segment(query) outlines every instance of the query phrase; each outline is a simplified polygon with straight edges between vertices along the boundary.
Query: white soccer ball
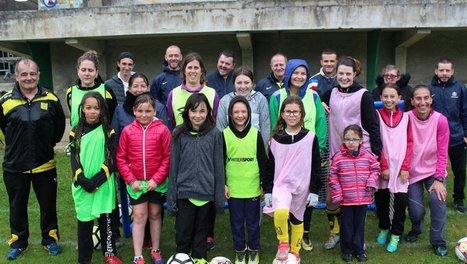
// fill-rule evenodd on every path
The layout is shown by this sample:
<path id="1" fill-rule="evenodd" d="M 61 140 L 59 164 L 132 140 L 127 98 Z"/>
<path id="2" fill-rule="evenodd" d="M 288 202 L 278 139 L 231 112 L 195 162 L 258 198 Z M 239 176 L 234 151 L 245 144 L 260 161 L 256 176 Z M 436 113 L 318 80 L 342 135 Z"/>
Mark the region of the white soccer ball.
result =
<path id="1" fill-rule="evenodd" d="M 233 264 L 228 258 L 220 256 L 216 256 L 218 257 L 214 257 L 209 263 L 210 264 Z"/>
<path id="2" fill-rule="evenodd" d="M 457 242 L 455 248 L 455 252 L 458 258 L 462 261 L 467 263 L 467 237 L 464 237 Z"/>
<path id="3" fill-rule="evenodd" d="M 99 226 L 93 226 L 92 236 L 93 244 L 94 249 L 97 250 L 101 249 L 101 243 L 100 230 Z"/>
<path id="4" fill-rule="evenodd" d="M 130 220 L 130 223 L 134 222 L 133 221 L 133 215 L 132 206 L 130 205 L 128 205 L 128 212 Z M 123 224 L 122 215 L 121 204 L 118 205 L 119 209 L 119 218 L 120 224 Z"/>
<path id="5" fill-rule="evenodd" d="M 276 259 L 271 263 L 274 264 L 298 264 L 300 263 L 300 259 L 297 259 L 297 258 L 294 254 L 290 253 L 288 253 L 288 255 L 287 259 L 283 261 Z"/>
<path id="6" fill-rule="evenodd" d="M 176 253 L 176 254 L 171 256 L 166 263 L 167 264 L 194 264 L 194 261 L 188 254 L 184 253 Z"/>

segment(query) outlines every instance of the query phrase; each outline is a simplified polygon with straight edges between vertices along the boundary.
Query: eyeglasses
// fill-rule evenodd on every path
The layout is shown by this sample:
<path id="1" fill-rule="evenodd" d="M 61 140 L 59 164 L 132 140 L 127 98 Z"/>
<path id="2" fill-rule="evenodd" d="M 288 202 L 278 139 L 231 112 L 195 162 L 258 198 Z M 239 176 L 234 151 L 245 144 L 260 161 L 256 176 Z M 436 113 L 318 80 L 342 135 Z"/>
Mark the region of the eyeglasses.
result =
<path id="1" fill-rule="evenodd" d="M 399 75 L 390 74 L 386 74 L 382 76 L 385 78 L 392 79 L 399 77 Z"/>
<path id="2" fill-rule="evenodd" d="M 359 142 L 361 139 L 359 138 L 344 138 L 344 142 L 353 143 Z"/>
<path id="3" fill-rule="evenodd" d="M 301 112 L 302 111 L 290 110 L 285 110 L 284 113 L 286 116 L 292 116 L 290 115 L 296 116 L 300 114 Z"/>

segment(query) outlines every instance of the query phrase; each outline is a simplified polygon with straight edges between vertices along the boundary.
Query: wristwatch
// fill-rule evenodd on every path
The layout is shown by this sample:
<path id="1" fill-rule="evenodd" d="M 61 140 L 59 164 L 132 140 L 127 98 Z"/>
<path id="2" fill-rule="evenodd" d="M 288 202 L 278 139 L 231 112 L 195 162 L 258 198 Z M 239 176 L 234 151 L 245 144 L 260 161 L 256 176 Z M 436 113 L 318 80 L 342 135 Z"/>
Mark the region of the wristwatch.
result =
<path id="1" fill-rule="evenodd" d="M 436 177 L 435 180 L 439 182 L 444 183 L 445 179 L 442 177 Z"/>

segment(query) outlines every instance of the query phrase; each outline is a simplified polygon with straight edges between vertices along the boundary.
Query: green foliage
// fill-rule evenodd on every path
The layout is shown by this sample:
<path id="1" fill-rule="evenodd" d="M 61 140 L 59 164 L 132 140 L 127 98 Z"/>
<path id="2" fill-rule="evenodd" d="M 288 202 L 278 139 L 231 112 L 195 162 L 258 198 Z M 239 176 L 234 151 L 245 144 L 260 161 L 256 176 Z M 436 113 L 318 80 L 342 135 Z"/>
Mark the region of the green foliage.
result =
<path id="1" fill-rule="evenodd" d="M 20 264 L 25 263 L 77 263 L 76 238 L 76 221 L 73 201 L 71 197 L 71 174 L 69 160 L 63 153 L 58 153 L 57 158 L 59 179 L 58 202 L 57 200 L 60 233 L 61 239 L 60 243 L 64 250 L 62 254 L 56 257 L 49 257 L 40 244 L 39 212 L 37 201 L 33 191 L 31 191 L 29 206 L 30 245 L 28 249 L 21 258 L 10 263 Z M 366 221 L 366 231 L 367 251 L 370 263 L 459 263 L 453 249 L 457 240 L 467 235 L 467 225 L 465 215 L 459 214 L 453 210 L 451 194 L 448 201 L 448 213 L 446 227 L 446 235 L 448 243 L 448 256 L 443 258 L 435 256 L 429 243 L 428 233 L 429 223 L 429 211 L 427 209 L 426 230 L 420 237 L 419 242 L 412 244 L 402 242 L 397 252 L 393 253 L 386 252 L 385 247 L 376 244 L 375 239 L 378 232 L 377 216 L 369 210 Z M 310 252 L 301 251 L 302 263 L 343 263 L 340 257 L 340 249 L 324 250 L 322 246 L 328 235 L 327 219 L 324 210 L 314 210 L 312 228 L 310 236 L 314 244 L 314 249 Z M 216 248 L 209 252 L 209 257 L 220 256 L 225 256 L 233 260 L 234 256 L 228 216 L 228 209 L 224 215 L 218 215 L 216 223 Z M 264 216 L 262 221 L 260 263 L 271 263 L 275 255 L 277 244 L 274 232 L 272 217 Z M 0 263 L 7 263 L 6 256 L 9 247 L 6 242 L 9 238 L 8 209 L 8 199 L 2 177 L 0 177 L 0 222 L 0 235 L 4 243 L 0 243 Z M 175 252 L 174 225 L 174 218 L 165 215 L 161 246 L 161 250 L 165 259 Z M 124 246 L 118 250 L 119 257 L 126 263 L 130 263 L 133 259 L 132 238 L 123 238 Z M 93 257 L 95 263 L 103 263 L 101 251 L 95 251 Z M 448 191 L 452 194 L 452 174 L 448 178 Z M 405 232 L 410 231 L 410 222 L 407 218 Z M 149 250 L 145 250 L 144 255 L 149 262 Z"/>

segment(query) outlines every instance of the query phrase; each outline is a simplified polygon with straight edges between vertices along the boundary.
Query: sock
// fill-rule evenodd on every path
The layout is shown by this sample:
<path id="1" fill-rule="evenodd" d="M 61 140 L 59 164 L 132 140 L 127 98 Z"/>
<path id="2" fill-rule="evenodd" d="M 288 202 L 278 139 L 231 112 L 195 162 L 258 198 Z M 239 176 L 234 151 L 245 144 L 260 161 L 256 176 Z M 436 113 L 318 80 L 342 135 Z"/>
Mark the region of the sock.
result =
<path id="1" fill-rule="evenodd" d="M 338 235 L 340 232 L 339 217 L 340 219 L 340 206 L 338 209 L 332 210 L 327 208 L 326 211 L 331 234 Z"/>
<path id="2" fill-rule="evenodd" d="M 303 234 L 303 238 L 309 238 L 309 231 L 304 230 Z"/>
<path id="3" fill-rule="evenodd" d="M 289 211 L 286 209 L 279 209 L 274 212 L 274 224 L 276 231 L 277 239 L 281 242 L 289 242 L 288 229 L 288 221 Z"/>
<path id="4" fill-rule="evenodd" d="M 136 260 L 144 257 L 141 255 L 140 256 L 136 256 L 135 255 L 134 260 Z"/>
<path id="5" fill-rule="evenodd" d="M 291 235 L 290 248 L 290 252 L 294 253 L 299 254 L 299 253 L 301 246 L 301 240 L 304 233 L 304 230 L 303 223 L 296 225 L 292 223 L 291 224 Z"/>

